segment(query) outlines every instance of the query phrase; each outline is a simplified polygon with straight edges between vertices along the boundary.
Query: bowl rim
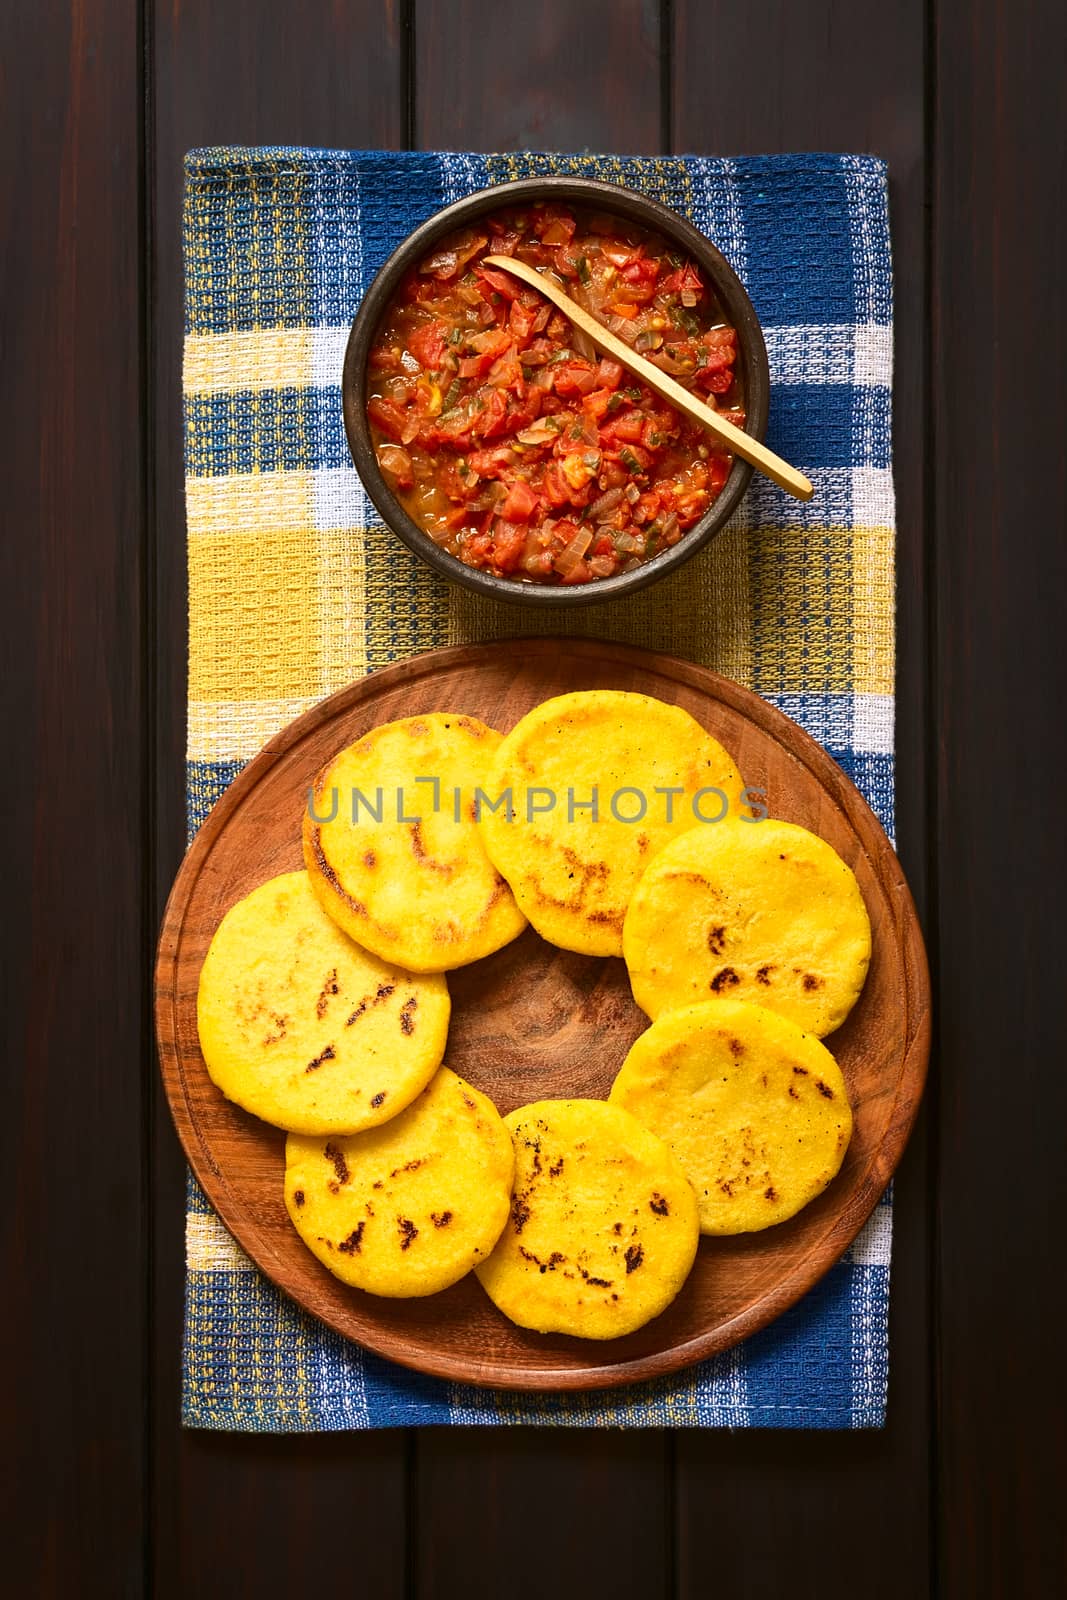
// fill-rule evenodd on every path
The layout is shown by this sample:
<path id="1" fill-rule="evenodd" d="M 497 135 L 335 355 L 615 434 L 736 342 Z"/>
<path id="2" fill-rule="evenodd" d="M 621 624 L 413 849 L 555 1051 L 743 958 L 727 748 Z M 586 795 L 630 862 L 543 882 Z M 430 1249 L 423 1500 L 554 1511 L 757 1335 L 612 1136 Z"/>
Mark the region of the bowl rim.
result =
<path id="1" fill-rule="evenodd" d="M 747 433 L 762 442 L 769 412 L 769 370 L 763 330 L 746 289 L 720 250 L 679 213 L 637 191 L 617 184 L 578 177 L 549 176 L 506 182 L 477 191 L 434 212 L 407 235 L 377 271 L 359 305 L 348 333 L 342 376 L 342 409 L 350 456 L 371 501 L 390 531 L 442 577 L 467 589 L 517 605 L 569 608 L 604 603 L 644 588 L 669 575 L 704 548 L 729 520 L 752 478 L 753 467 L 735 456 L 727 481 L 704 517 L 673 546 L 627 572 L 573 587 L 524 583 L 470 567 L 439 545 L 415 523 L 391 491 L 379 467 L 365 408 L 366 366 L 372 338 L 404 272 L 440 237 L 489 212 L 535 200 L 558 199 L 617 213 L 676 242 L 706 270 L 721 305 L 737 331 L 744 370 Z"/>

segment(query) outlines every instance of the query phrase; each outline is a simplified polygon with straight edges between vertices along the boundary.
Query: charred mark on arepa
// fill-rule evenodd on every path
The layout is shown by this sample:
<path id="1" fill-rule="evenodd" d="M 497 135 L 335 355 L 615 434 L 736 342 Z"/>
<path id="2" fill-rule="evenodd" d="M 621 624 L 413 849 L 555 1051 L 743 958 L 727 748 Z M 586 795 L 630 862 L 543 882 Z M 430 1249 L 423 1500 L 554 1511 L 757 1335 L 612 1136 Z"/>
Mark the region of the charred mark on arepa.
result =
<path id="1" fill-rule="evenodd" d="M 531 1215 L 530 1207 L 525 1196 L 515 1193 L 512 1198 L 511 1209 L 512 1224 L 516 1234 L 521 1234 Z"/>
<path id="2" fill-rule="evenodd" d="M 380 1091 L 371 1098 L 370 1102 L 371 1108 L 378 1109 L 383 1104 L 387 1096 L 387 1091 Z"/>
<path id="3" fill-rule="evenodd" d="M 360 1253 L 365 1223 L 362 1219 L 347 1237 L 337 1245 L 340 1252 L 349 1255 Z"/>
<path id="4" fill-rule="evenodd" d="M 407 1251 L 412 1243 L 418 1236 L 419 1230 L 412 1220 L 398 1216 L 397 1221 L 398 1229 L 401 1239 L 400 1251 Z"/>
<path id="5" fill-rule="evenodd" d="M 822 1080 L 817 1078 L 815 1084 L 818 1091 L 824 1098 L 830 1099 L 834 1099 L 834 1092 Z"/>
<path id="6" fill-rule="evenodd" d="M 739 1059 L 745 1054 L 745 1048 L 743 1042 L 736 1038 L 730 1038 L 728 1042 L 729 1048 L 731 1053 L 735 1059 Z"/>
<path id="7" fill-rule="evenodd" d="M 709 928 L 707 934 L 707 946 L 710 953 L 714 956 L 721 955 L 724 949 L 726 940 L 726 927 L 721 925 Z"/>
<path id="8" fill-rule="evenodd" d="M 764 1198 L 771 1202 L 777 1201 L 778 1197 L 776 1191 L 773 1186 L 768 1186 L 764 1193 Z"/>
<path id="9" fill-rule="evenodd" d="M 808 1069 L 802 1067 L 798 1065 L 794 1065 L 792 1068 L 793 1074 L 800 1076 L 808 1076 Z"/>
<path id="10" fill-rule="evenodd" d="M 409 1036 L 415 1031 L 415 1021 L 414 1014 L 418 1005 L 417 995 L 412 995 L 401 1007 L 399 1017 L 400 1029 L 404 1035 Z"/>
<path id="11" fill-rule="evenodd" d="M 395 992 L 395 985 L 383 983 L 378 986 L 374 995 L 362 999 L 346 1021 L 345 1027 L 354 1025 L 366 1012 L 372 1006 L 376 1006 L 382 1003 Z"/>
<path id="12" fill-rule="evenodd" d="M 802 985 L 805 991 L 810 993 L 823 986 L 824 980 L 820 977 L 809 972 L 804 974 L 802 978 Z"/>
<path id="13" fill-rule="evenodd" d="M 597 1276 L 590 1274 L 588 1270 L 578 1263 L 578 1271 L 585 1282 L 591 1286 L 609 1289 L 612 1287 L 613 1280 L 607 1280 Z"/>
<path id="14" fill-rule="evenodd" d="M 324 1148 L 324 1158 L 333 1165 L 336 1180 L 338 1184 L 346 1184 L 349 1180 L 349 1171 L 344 1153 L 336 1144 L 329 1142 Z"/>
<path id="15" fill-rule="evenodd" d="M 339 990 L 337 969 L 333 968 L 327 976 L 316 1002 L 316 1015 L 321 1021 L 328 1007 L 330 997 L 338 995 Z"/>
<path id="16" fill-rule="evenodd" d="M 765 964 L 758 968 L 756 974 L 757 982 L 765 986 L 769 986 L 771 981 L 771 975 L 775 967 L 771 964 Z"/>
<path id="17" fill-rule="evenodd" d="M 564 1166 L 564 1157 L 560 1156 L 557 1161 L 549 1166 L 549 1173 L 550 1177 L 555 1178 L 562 1174 Z"/>
<path id="18" fill-rule="evenodd" d="M 322 846 L 320 828 L 316 825 L 310 832 L 309 845 L 316 866 L 323 878 L 338 897 L 355 915 L 364 918 L 368 915 L 366 906 L 349 895 L 341 883 Z"/>
<path id="19" fill-rule="evenodd" d="M 373 850 L 369 849 L 363 854 L 363 865 L 369 870 L 373 870 L 377 864 L 377 855 Z"/>
<path id="20" fill-rule="evenodd" d="M 650 1210 L 657 1216 L 665 1216 L 669 1215 L 669 1204 L 665 1197 L 657 1192 L 654 1192 L 649 1203 Z"/>
<path id="21" fill-rule="evenodd" d="M 421 819 L 413 822 L 410 826 L 410 838 L 413 853 L 419 864 L 441 874 L 450 875 L 454 869 L 451 864 L 439 861 L 432 856 L 426 849 L 422 834 L 422 824 Z"/>
<path id="22" fill-rule="evenodd" d="M 453 1215 L 452 1210 L 447 1210 L 443 1212 L 431 1212 L 431 1219 L 436 1230 L 447 1227 L 451 1223 Z"/>
<path id="23" fill-rule="evenodd" d="M 333 1044 L 328 1044 L 313 1060 L 309 1062 L 305 1068 L 305 1073 L 309 1074 L 315 1071 L 324 1063 L 335 1059 L 336 1053 Z"/>
<path id="24" fill-rule="evenodd" d="M 479 739 L 484 739 L 487 729 L 466 716 L 458 716 L 455 720 L 457 727 L 461 728 L 474 738 Z"/>
<path id="25" fill-rule="evenodd" d="M 302 1207 L 305 1202 L 305 1192 L 301 1189 L 296 1189 L 293 1194 L 293 1198 L 294 1204 L 298 1207 Z"/>
<path id="26" fill-rule="evenodd" d="M 721 969 L 711 981 L 709 987 L 715 993 L 721 993 L 725 989 L 737 986 L 740 982 L 739 976 L 732 967 L 728 966 Z"/>
<path id="27" fill-rule="evenodd" d="M 262 1042 L 264 1048 L 279 1042 L 285 1037 L 289 1020 L 289 1016 L 271 1013 L 272 1023 L 276 1031 L 265 1036 Z"/>
<path id="28" fill-rule="evenodd" d="M 395 1178 L 401 1174 L 418 1170 L 424 1163 L 424 1158 L 416 1158 L 392 1170 L 390 1174 L 390 1178 Z"/>
<path id="29" fill-rule="evenodd" d="M 639 1243 L 628 1246 L 624 1256 L 626 1271 L 628 1276 L 638 1269 L 642 1264 L 644 1256 L 643 1246 Z"/>

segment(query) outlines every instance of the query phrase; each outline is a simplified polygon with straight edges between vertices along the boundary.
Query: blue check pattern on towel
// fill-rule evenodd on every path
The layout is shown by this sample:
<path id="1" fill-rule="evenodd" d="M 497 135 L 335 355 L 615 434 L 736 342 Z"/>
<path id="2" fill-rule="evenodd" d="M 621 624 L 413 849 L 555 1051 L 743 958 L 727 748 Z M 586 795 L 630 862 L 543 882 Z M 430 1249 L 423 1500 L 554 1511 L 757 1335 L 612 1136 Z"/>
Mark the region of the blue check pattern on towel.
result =
<path id="1" fill-rule="evenodd" d="M 748 684 L 800 722 L 848 771 L 893 834 L 893 496 L 891 470 L 892 289 L 884 164 L 866 156 L 799 156 L 745 160 L 216 149 L 187 158 L 185 426 L 190 585 L 189 826 L 195 831 L 220 793 L 269 735 L 308 705 L 369 670 L 431 646 L 529 631 L 529 616 L 444 586 L 381 528 L 346 454 L 339 377 L 348 326 L 370 278 L 411 228 L 445 204 L 492 183 L 555 172 L 594 176 L 644 191 L 684 214 L 723 250 L 747 285 L 766 332 L 773 384 L 769 444 L 810 473 L 817 494 L 802 507 L 757 477 L 729 528 L 679 575 L 608 611 L 538 618 L 542 632 L 602 634 L 690 656 Z M 189 1179 L 183 1413 L 188 1426 L 255 1431 L 305 1431 L 429 1424 L 858 1428 L 884 1424 L 892 1201 L 886 1196 L 845 1258 L 791 1312 L 735 1350 L 667 1379 L 623 1390 L 554 1397 L 471 1389 L 407 1372 L 330 1333 L 278 1292 L 246 1258 Z"/>

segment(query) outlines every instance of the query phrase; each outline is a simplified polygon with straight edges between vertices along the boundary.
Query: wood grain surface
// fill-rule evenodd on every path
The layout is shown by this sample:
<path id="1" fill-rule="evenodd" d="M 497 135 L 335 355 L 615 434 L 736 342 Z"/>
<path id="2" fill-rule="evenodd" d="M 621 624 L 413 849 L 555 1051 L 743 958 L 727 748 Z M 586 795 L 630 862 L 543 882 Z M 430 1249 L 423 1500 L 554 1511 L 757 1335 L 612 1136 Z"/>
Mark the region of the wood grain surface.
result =
<path id="1" fill-rule="evenodd" d="M 236 1240 L 280 1287 L 334 1330 L 406 1366 L 455 1381 L 541 1391 L 603 1387 L 652 1378 L 714 1354 L 771 1322 L 832 1266 L 857 1233 L 894 1171 L 915 1117 L 925 1076 L 931 1034 L 926 954 L 909 890 L 887 838 L 859 792 L 804 730 L 748 690 L 689 662 L 617 644 L 533 638 L 436 650 L 381 670 L 321 702 L 286 728 L 241 772 L 200 830 L 180 870 L 163 922 L 156 979 L 156 1020 L 163 1075 L 179 1135 L 199 1181 Z M 379 725 L 430 711 L 463 712 L 506 732 L 531 708 L 559 694 L 598 688 L 637 692 L 679 705 L 724 743 L 746 780 L 765 794 L 771 814 L 807 827 L 827 840 L 855 872 L 871 918 L 874 950 L 863 994 L 830 1043 L 847 1084 L 855 1125 L 842 1170 L 828 1190 L 789 1222 L 756 1234 L 702 1241 L 693 1272 L 669 1310 L 634 1334 L 606 1343 L 532 1334 L 500 1316 L 471 1275 L 443 1294 L 416 1300 L 384 1300 L 344 1286 L 309 1253 L 289 1222 L 283 1199 L 284 1135 L 229 1103 L 210 1080 L 198 1044 L 196 1009 L 200 973 L 212 936 L 228 909 L 268 878 L 302 867 L 300 820 L 317 773 L 343 749 Z M 549 945 L 531 930 L 496 954 L 449 975 L 454 1010 L 446 1059 L 453 1069 L 492 1098 L 502 1114 L 539 1098 L 605 1098 L 628 1049 L 644 1026 L 621 960 L 582 958 Z"/>
<path id="2" fill-rule="evenodd" d="M 8 498 L 2 555 L 5 811 L 5 1174 L 16 1196 L 0 1229 L 11 1475 L 7 1571 L 22 1593 L 51 1596 L 274 1596 L 335 1585 L 338 1548 L 320 1529 L 344 1523 L 365 1590 L 385 1600 L 544 1594 L 546 1569 L 530 1552 L 551 1539 L 554 1593 L 694 1600 L 719 1591 L 805 1600 L 871 1600 L 1044 1600 L 1067 1590 L 1067 1527 L 1061 1514 L 1067 1410 L 1057 1377 L 1066 1301 L 1057 1243 L 1067 1195 L 1059 1134 L 1067 1109 L 1058 911 L 1067 896 L 1064 832 L 1056 822 L 1064 700 L 1064 422 L 1062 10 L 1043 2 L 828 0 L 544 0 L 535 8 L 457 0 L 222 0 L 13 3 L 1 9 L 7 249 L 1 254 Z M 881 1433 L 440 1429 L 304 1439 L 216 1435 L 178 1428 L 184 1163 L 150 1056 L 150 942 L 184 846 L 185 617 L 180 384 L 180 158 L 194 144 L 274 143 L 749 152 L 837 148 L 888 157 L 895 270 L 894 472 L 898 512 L 897 840 L 928 936 L 940 1003 L 929 1093 L 895 1183 L 888 1425 Z M 77 1247 L 53 1249 L 75 1199 Z M 1012 966 L 990 956 L 1006 939 Z"/>

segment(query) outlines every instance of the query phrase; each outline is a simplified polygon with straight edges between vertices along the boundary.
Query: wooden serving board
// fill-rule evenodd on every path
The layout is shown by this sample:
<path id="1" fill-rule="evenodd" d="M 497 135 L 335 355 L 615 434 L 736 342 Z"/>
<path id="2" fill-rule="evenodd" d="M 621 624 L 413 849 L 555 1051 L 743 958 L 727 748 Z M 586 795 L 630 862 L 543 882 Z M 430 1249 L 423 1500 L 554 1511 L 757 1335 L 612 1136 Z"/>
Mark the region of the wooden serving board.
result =
<path id="1" fill-rule="evenodd" d="M 456 1381 L 516 1389 L 559 1390 L 607 1387 L 668 1373 L 728 1347 L 766 1325 L 804 1294 L 840 1257 L 868 1217 L 898 1162 L 916 1114 L 930 1047 L 930 995 L 924 947 L 910 892 L 886 835 L 860 794 L 821 747 L 785 716 L 742 687 L 692 663 L 616 643 L 538 638 L 436 650 L 373 674 L 311 709 L 272 740 L 227 789 L 193 842 L 173 888 L 164 918 L 156 974 L 156 1022 L 164 1083 L 181 1141 L 198 1180 L 236 1241 L 277 1285 L 330 1327 L 396 1362 Z M 856 872 L 872 919 L 873 957 L 864 992 L 843 1028 L 827 1040 L 847 1080 L 855 1118 L 854 1136 L 841 1172 L 827 1191 L 796 1218 L 760 1234 L 702 1241 L 692 1275 L 671 1308 L 636 1334 L 608 1343 L 534 1334 L 512 1325 L 490 1304 L 473 1275 L 437 1297 L 403 1301 L 376 1298 L 341 1284 L 306 1250 L 288 1221 L 282 1193 L 284 1135 L 228 1103 L 208 1078 L 197 1039 L 196 998 L 200 968 L 214 930 L 229 907 L 269 876 L 301 867 L 300 823 L 310 784 L 327 758 L 377 724 L 429 710 L 465 711 L 506 732 L 532 705 L 559 693 L 594 688 L 640 691 L 683 706 L 731 750 L 747 784 L 764 787 L 771 815 L 800 823 L 827 839 Z M 580 956 L 557 949 L 529 931 L 496 955 L 448 975 L 454 1009 L 446 1061 L 494 1100 L 502 1113 L 540 1097 L 605 1097 L 618 1066 L 647 1021 L 632 1000 L 623 961 Z"/>

